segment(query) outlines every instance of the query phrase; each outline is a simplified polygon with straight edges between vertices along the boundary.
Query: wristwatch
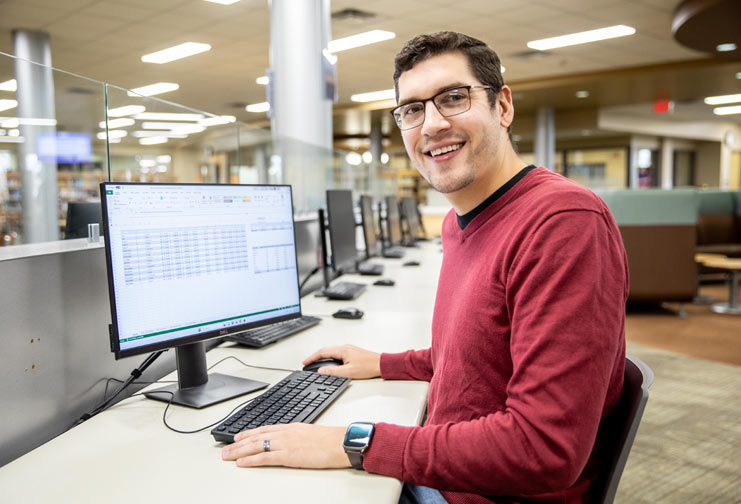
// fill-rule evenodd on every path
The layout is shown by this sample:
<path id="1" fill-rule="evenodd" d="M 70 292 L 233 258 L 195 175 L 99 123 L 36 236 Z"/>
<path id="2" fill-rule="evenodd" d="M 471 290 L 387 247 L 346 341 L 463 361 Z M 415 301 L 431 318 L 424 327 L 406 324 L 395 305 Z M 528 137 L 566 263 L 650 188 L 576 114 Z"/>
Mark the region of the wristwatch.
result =
<path id="1" fill-rule="evenodd" d="M 367 422 L 357 422 L 350 424 L 347 430 L 343 442 L 343 447 L 351 463 L 352 467 L 359 470 L 363 470 L 363 459 L 364 453 L 368 447 L 373 436 L 374 430 L 374 424 Z"/>

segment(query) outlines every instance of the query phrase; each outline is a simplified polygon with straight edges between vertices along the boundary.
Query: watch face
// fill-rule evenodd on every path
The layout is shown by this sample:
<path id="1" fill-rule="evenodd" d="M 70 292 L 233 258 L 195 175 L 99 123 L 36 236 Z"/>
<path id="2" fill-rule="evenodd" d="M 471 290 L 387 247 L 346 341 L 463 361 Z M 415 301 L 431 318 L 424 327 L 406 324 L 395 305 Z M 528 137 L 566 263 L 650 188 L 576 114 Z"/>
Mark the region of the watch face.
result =
<path id="1" fill-rule="evenodd" d="M 345 446 L 352 447 L 362 448 L 368 445 L 373 428 L 373 424 L 352 424 L 347 431 L 344 442 Z"/>

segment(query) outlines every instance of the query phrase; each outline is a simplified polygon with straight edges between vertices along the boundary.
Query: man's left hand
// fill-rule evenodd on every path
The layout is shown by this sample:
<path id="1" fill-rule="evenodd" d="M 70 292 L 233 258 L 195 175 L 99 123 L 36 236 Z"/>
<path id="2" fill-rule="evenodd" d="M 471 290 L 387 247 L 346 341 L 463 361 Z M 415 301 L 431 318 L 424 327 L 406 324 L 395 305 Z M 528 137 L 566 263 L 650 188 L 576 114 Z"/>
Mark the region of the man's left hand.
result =
<path id="1" fill-rule="evenodd" d="M 352 467 L 342 445 L 346 429 L 342 427 L 327 427 L 301 423 L 265 426 L 241 432 L 235 436 L 235 442 L 224 447 L 222 451 L 222 460 L 233 460 L 241 467 L 266 466 L 281 466 L 303 468 L 347 468 Z M 265 440 L 269 441 L 269 451 L 265 451 Z"/>

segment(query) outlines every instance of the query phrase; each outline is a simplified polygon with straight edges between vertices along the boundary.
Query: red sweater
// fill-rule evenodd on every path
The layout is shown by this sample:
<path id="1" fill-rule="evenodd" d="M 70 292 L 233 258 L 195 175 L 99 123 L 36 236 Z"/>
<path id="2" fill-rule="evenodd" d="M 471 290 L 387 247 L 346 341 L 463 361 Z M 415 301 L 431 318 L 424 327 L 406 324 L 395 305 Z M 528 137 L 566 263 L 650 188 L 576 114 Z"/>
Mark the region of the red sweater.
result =
<path id="1" fill-rule="evenodd" d="M 581 502 L 588 499 L 588 489 L 600 461 L 600 424 L 616 405 L 622 389 L 625 357 L 624 309 L 628 291 L 627 261 L 619 231 L 605 204 L 590 191 L 541 167 L 532 171 L 461 230 L 452 210 L 443 223 L 443 258 L 432 325 L 432 345 L 429 349 L 381 355 L 382 378 L 429 381 L 428 416 L 424 428 L 379 423 L 364 459 L 365 470 L 440 489 L 450 504 L 490 502 Z"/>

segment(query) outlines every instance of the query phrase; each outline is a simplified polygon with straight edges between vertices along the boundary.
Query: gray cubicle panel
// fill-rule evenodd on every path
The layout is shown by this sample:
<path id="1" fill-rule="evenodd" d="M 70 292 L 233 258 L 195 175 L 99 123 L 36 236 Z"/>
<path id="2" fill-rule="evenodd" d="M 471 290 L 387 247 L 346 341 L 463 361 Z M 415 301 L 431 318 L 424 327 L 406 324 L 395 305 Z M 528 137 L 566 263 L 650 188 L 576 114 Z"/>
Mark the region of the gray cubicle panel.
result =
<path id="1" fill-rule="evenodd" d="M 0 260 L 0 322 L 2 326 L 0 333 L 0 369 L 2 416 L 0 435 L 0 466 L 5 464 L 67 430 L 79 417 L 102 400 L 106 377 L 125 379 L 144 357 L 134 357 L 116 361 L 110 349 L 108 326 L 111 320 L 103 245 L 88 246 L 85 240 L 76 240 L 79 244 L 78 250 L 66 250 L 27 257 Z M 143 375 L 142 380 L 159 378 L 175 369 L 174 352 L 167 352 Z"/>

